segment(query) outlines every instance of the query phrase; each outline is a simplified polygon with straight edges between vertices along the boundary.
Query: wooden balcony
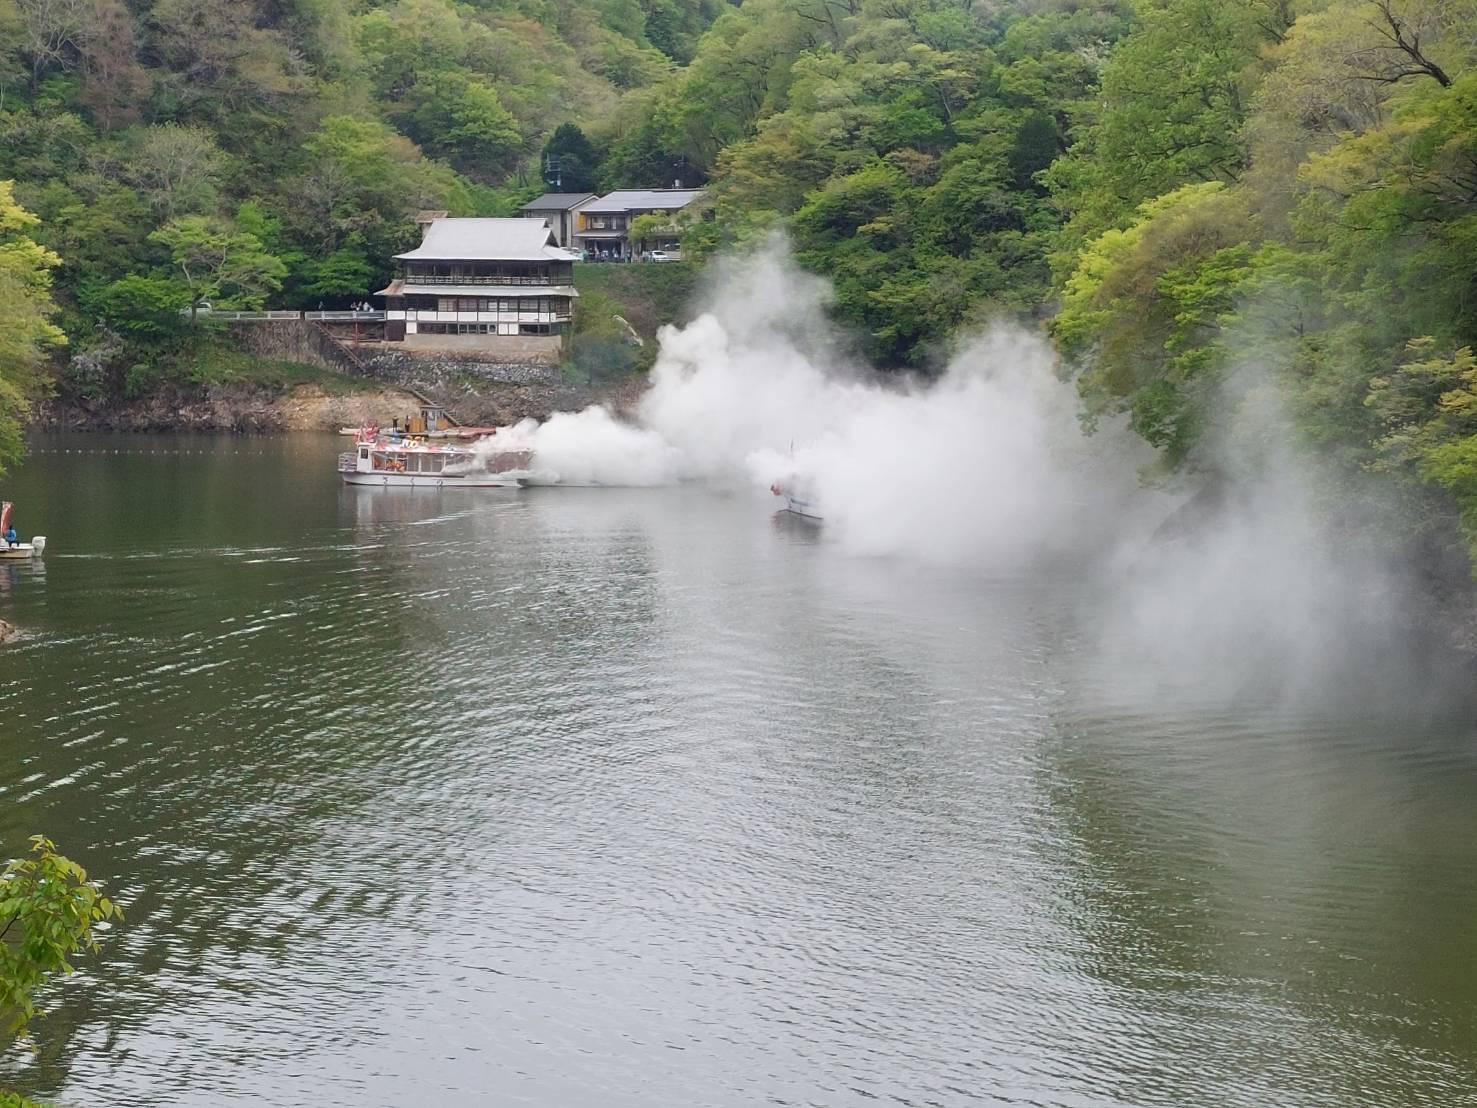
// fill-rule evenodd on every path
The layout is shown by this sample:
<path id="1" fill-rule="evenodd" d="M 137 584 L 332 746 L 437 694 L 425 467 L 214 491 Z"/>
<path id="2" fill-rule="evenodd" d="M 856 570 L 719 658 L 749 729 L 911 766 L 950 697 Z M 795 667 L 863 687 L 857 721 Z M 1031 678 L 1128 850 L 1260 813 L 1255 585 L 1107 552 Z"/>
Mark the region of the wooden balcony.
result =
<path id="1" fill-rule="evenodd" d="M 474 285 L 527 286 L 550 287 L 557 285 L 569 285 L 572 279 L 567 275 L 543 277 L 468 275 L 463 276 L 431 275 L 412 273 L 399 278 L 408 286 L 459 285 Z"/>

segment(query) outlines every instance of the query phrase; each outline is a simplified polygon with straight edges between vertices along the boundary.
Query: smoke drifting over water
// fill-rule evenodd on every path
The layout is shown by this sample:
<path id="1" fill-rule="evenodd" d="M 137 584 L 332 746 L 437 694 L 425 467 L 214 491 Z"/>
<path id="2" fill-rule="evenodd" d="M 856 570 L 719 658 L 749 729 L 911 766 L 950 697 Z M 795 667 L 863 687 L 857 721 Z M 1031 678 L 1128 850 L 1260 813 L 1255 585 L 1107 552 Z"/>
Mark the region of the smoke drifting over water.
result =
<path id="1" fill-rule="evenodd" d="M 781 248 L 718 266 L 709 309 L 683 328 L 665 328 L 650 385 L 631 422 L 621 422 L 600 406 L 513 428 L 498 445 L 533 448 L 540 467 L 567 483 L 654 485 L 689 479 L 766 491 L 775 480 L 800 483 L 823 506 L 827 537 L 858 553 L 903 555 L 935 561 L 982 561 L 993 569 L 1012 569 L 1039 555 L 1079 544 L 1145 497 L 1135 486 L 1135 448 L 1122 437 L 1085 438 L 1077 427 L 1075 391 L 1053 374 L 1053 355 L 1041 338 L 1012 327 L 999 326 L 973 341 L 935 381 L 885 381 L 849 364 L 824 312 L 829 286 L 795 267 Z"/>
<path id="2" fill-rule="evenodd" d="M 1075 390 L 1056 376 L 1054 355 L 1040 336 L 1000 325 L 965 343 L 940 377 L 930 382 L 880 380 L 852 364 L 824 315 L 828 285 L 798 270 L 779 246 L 717 267 L 707 310 L 685 327 L 664 329 L 651 386 L 628 423 L 597 407 L 515 429 L 515 444 L 533 447 L 542 466 L 566 482 L 653 485 L 691 479 L 762 490 L 781 480 L 816 502 L 825 518 L 824 539 L 852 552 L 966 566 L 990 574 L 1047 566 L 1070 567 L 1103 645 L 1096 655 L 1157 682 L 1167 674 L 1187 675 L 1210 695 L 1236 695 L 1249 682 L 1291 687 L 1352 656 L 1406 656 L 1393 631 L 1404 602 L 1398 576 L 1377 562 L 1338 551 L 1321 525 L 1306 476 L 1289 456 L 1256 444 L 1260 477 L 1215 503 L 1141 488 L 1136 477 L 1148 449 L 1120 428 L 1082 434 Z"/>

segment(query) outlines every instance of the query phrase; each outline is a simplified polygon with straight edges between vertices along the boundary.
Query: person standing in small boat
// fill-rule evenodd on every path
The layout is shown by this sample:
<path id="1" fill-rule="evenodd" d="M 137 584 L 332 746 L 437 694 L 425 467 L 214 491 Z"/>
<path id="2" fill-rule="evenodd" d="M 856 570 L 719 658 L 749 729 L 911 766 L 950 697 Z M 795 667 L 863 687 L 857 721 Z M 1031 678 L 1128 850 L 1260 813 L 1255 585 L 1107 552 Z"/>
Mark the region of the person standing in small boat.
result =
<path id="1" fill-rule="evenodd" d="M 7 545 L 12 548 L 16 547 L 19 542 L 16 530 L 13 523 L 7 527 L 4 533 L 4 540 Z"/>

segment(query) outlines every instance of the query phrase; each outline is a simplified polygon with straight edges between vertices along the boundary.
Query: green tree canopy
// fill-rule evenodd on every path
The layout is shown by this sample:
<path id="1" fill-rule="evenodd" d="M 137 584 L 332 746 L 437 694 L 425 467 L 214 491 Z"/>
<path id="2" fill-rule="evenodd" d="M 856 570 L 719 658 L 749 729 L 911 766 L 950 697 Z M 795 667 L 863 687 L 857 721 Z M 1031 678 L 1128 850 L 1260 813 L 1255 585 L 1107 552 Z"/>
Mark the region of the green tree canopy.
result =
<path id="1" fill-rule="evenodd" d="M 98 950 L 94 930 L 98 924 L 123 918 L 121 911 L 79 865 L 56 852 L 54 843 L 40 836 L 32 836 L 31 857 L 11 861 L 0 874 L 0 1034 L 13 1036 L 24 1031 L 35 1011 L 34 994 L 46 977 L 73 972 L 70 959 L 79 952 Z"/>
<path id="2" fill-rule="evenodd" d="M 52 272 L 60 263 L 59 256 L 37 243 L 30 234 L 40 221 L 15 200 L 13 182 L 0 181 L 0 303 L 7 305 L 0 317 L 0 473 L 24 452 L 23 424 L 36 390 L 41 386 L 41 368 L 50 350 L 65 344 L 65 336 L 52 320 L 57 312 L 51 297 Z"/>
<path id="3" fill-rule="evenodd" d="M 544 182 L 553 190 L 574 193 L 594 191 L 597 184 L 596 173 L 598 158 L 594 145 L 579 126 L 571 122 L 565 122 L 556 129 L 544 146 L 541 155 Z"/>
<path id="4" fill-rule="evenodd" d="M 280 288 L 287 270 L 280 260 L 267 252 L 257 236 L 237 229 L 224 219 L 189 216 L 169 222 L 150 237 L 166 248 L 189 294 L 190 317 L 193 323 L 199 307 L 208 302 L 213 306 L 228 309 L 256 309 L 262 306 L 268 294 Z"/>

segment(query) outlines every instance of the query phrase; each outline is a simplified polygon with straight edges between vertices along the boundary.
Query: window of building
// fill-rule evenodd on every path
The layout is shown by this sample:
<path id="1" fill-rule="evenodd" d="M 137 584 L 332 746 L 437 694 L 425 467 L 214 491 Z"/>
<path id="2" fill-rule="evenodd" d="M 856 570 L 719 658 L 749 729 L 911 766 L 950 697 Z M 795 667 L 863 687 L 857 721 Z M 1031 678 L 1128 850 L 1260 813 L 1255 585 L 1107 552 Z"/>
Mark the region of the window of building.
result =
<path id="1" fill-rule="evenodd" d="M 462 323 L 437 322 L 419 324 L 419 333 L 424 334 L 449 335 L 462 335 L 497 334 L 497 325 L 490 323 Z"/>

